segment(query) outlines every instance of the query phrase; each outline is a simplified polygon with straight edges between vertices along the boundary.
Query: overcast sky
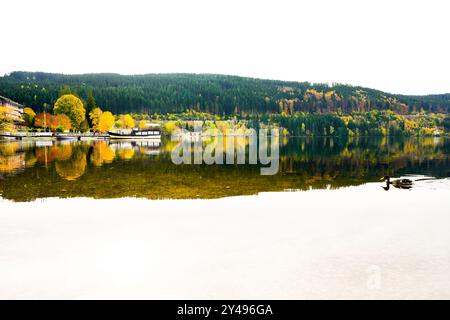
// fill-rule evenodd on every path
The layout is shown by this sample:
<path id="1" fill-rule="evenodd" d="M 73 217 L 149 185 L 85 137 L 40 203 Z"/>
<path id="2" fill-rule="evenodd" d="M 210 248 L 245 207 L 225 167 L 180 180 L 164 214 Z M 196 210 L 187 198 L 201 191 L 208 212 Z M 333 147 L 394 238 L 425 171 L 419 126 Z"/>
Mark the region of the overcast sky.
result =
<path id="1" fill-rule="evenodd" d="M 229 74 L 274 79 L 319 82 L 338 82 L 375 88 L 394 93 L 417 94 L 450 92 L 450 5 L 447 0 L 407 1 L 394 0 L 360 1 L 293 1 L 277 0 L 271 1 L 219 0 L 97 1 L 6 0 L 1 3 L 1 21 L 0 75 L 16 70 L 67 73 L 85 73 L 108 72 L 127 74 L 184 72 Z"/>

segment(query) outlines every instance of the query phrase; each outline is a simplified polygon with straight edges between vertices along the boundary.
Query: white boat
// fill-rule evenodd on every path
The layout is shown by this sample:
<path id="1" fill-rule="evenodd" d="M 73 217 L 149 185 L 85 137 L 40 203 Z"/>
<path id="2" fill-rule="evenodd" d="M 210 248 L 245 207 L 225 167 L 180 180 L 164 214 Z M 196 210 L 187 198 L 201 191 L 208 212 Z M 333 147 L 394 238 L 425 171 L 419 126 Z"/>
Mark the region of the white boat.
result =
<path id="1" fill-rule="evenodd" d="M 124 129 L 113 131 L 108 131 L 108 133 L 111 139 L 127 139 L 131 140 L 154 139 L 161 139 L 161 132 L 158 128 L 154 127 L 156 128 L 140 129 Z"/>

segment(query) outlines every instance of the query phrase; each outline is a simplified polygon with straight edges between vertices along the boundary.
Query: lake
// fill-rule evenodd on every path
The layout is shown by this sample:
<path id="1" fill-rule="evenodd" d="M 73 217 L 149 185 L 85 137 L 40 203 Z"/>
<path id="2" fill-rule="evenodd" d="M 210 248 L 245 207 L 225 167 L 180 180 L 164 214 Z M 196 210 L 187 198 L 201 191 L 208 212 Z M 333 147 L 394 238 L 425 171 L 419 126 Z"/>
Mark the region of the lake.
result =
<path id="1" fill-rule="evenodd" d="M 445 138 L 401 139 L 385 139 L 365 138 L 349 140 L 339 140 L 327 138 L 291 138 L 281 142 L 279 154 L 279 169 L 276 175 L 265 176 L 260 174 L 260 164 L 192 165 L 186 164 L 174 165 L 170 153 L 178 143 L 173 141 L 154 142 L 150 141 L 124 142 L 54 142 L 50 141 L 28 142 L 0 142 L 0 197 L 15 201 L 32 201 L 38 199 L 52 197 L 65 198 L 74 197 L 111 198 L 132 197 L 154 199 L 170 199 L 215 198 L 244 195 L 255 195 L 261 192 L 320 189 L 334 189 L 378 181 L 384 176 L 423 175 L 439 178 L 450 177 L 450 140 Z"/>
<path id="2" fill-rule="evenodd" d="M 156 298 L 213 299 L 382 298 L 450 298 L 450 210 L 446 201 L 450 193 L 450 138 L 383 139 L 373 138 L 346 139 L 314 138 L 289 138 L 280 141 L 278 174 L 260 175 L 260 164 L 200 165 L 174 164 L 170 156 L 176 142 L 57 142 L 45 141 L 31 142 L 13 141 L 0 143 L 0 298 Z M 393 177 L 407 177 L 415 181 L 412 189 L 406 190 L 391 187 L 386 192 L 380 178 L 386 175 Z"/>

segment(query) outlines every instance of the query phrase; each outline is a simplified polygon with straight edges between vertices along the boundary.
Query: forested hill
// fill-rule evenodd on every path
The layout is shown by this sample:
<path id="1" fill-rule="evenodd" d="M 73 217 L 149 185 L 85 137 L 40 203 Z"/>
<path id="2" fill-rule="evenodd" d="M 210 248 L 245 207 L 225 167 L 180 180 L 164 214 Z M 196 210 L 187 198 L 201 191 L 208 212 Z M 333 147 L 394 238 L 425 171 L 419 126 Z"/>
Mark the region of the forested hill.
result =
<path id="1" fill-rule="evenodd" d="M 90 90 L 94 95 L 97 105 L 116 114 L 125 113 L 175 113 L 190 109 L 218 114 L 261 113 L 277 113 L 281 112 L 292 113 L 298 111 L 317 113 L 338 112 L 347 113 L 389 109 L 401 114 L 409 114 L 421 111 L 439 113 L 450 113 L 450 94 L 419 96 L 394 95 L 371 89 L 338 84 L 331 86 L 324 84 L 313 84 L 305 82 L 292 82 L 257 79 L 233 76 L 202 74 L 158 74 L 136 75 L 101 74 L 68 75 L 44 73 L 14 72 L 0 78 L 0 95 L 6 96 L 27 106 L 33 107 L 38 112 L 43 110 L 44 104 L 53 105 L 64 87 L 69 86 L 71 91 L 85 100 Z"/>

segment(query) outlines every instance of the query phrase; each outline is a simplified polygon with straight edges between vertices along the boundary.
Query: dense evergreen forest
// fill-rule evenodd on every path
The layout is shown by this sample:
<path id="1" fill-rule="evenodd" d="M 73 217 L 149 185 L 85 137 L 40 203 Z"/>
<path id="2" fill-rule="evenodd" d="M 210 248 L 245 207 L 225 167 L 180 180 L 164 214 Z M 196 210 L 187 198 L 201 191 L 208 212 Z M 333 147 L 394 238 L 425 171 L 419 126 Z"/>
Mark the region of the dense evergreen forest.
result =
<path id="1" fill-rule="evenodd" d="M 136 75 L 101 74 L 67 75 L 36 72 L 14 72 L 0 78 L 0 94 L 32 108 L 37 112 L 42 112 L 45 106 L 52 107 L 65 86 L 69 86 L 71 91 L 86 101 L 89 91 L 94 94 L 97 105 L 116 114 L 131 113 L 144 113 L 148 114 L 161 113 L 179 113 L 188 109 L 220 115 L 259 114 L 291 114 L 302 112 L 319 114 L 335 112 L 343 115 L 358 112 L 367 112 L 375 110 L 391 110 L 398 114 L 415 114 L 421 111 L 429 113 L 450 113 L 450 94 L 419 96 L 411 96 L 390 94 L 372 89 L 339 84 L 332 85 L 257 79 L 233 76 L 205 74 L 158 74 Z"/>

